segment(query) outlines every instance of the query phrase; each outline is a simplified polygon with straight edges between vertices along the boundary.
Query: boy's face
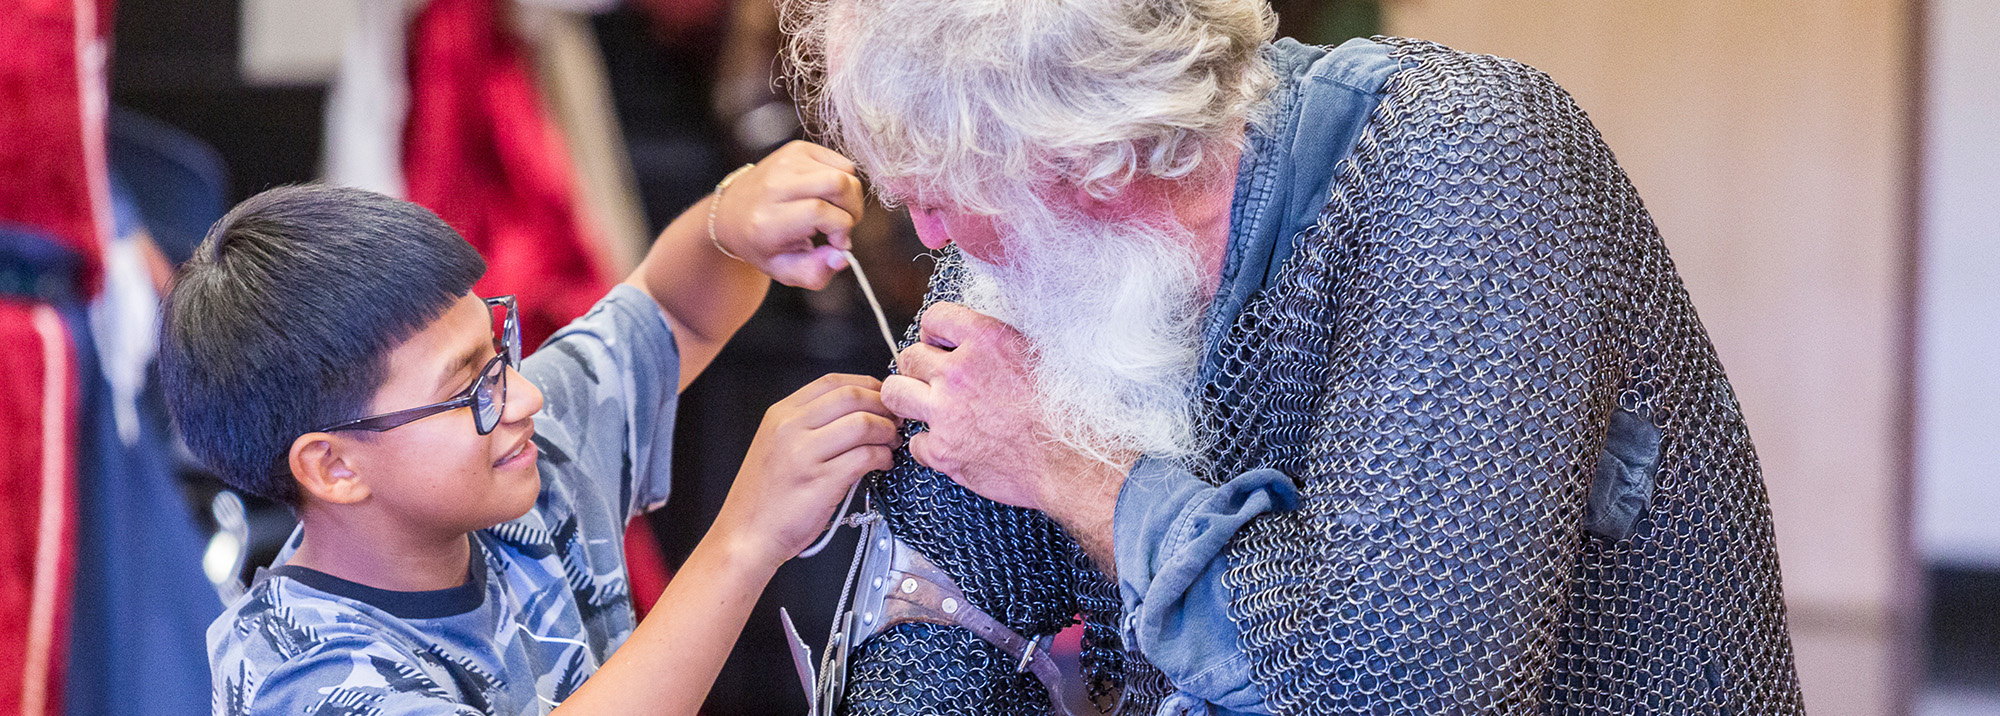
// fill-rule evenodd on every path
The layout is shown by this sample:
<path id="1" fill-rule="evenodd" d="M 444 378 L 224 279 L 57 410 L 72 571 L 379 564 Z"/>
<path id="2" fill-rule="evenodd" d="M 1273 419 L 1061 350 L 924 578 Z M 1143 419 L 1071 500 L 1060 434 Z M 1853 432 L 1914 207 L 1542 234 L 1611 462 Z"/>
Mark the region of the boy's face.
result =
<path id="1" fill-rule="evenodd" d="M 513 368 L 507 368 L 505 403 L 498 425 L 487 435 L 478 435 L 471 407 L 449 410 L 380 433 L 348 432 L 356 438 L 343 451 L 381 513 L 398 520 L 401 525 L 445 534 L 471 532 L 519 517 L 534 505 L 540 488 L 532 417 L 544 404 L 541 392 Z M 480 298 L 468 293 L 439 318 L 389 354 L 385 381 L 374 395 L 369 413 L 386 413 L 448 400 L 465 389 L 496 354 L 493 312 Z"/>

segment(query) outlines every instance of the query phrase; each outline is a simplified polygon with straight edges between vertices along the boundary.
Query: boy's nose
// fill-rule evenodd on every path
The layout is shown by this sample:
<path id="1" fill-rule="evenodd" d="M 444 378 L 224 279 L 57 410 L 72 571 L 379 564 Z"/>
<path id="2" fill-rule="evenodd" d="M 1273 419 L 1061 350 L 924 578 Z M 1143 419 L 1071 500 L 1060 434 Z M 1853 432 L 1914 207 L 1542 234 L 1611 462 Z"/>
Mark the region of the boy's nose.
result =
<path id="1" fill-rule="evenodd" d="M 516 422 L 530 417 L 539 412 L 544 403 L 544 396 L 535 384 L 513 368 L 509 366 L 510 375 L 508 379 L 509 389 L 506 403 L 502 417 L 503 422 Z"/>

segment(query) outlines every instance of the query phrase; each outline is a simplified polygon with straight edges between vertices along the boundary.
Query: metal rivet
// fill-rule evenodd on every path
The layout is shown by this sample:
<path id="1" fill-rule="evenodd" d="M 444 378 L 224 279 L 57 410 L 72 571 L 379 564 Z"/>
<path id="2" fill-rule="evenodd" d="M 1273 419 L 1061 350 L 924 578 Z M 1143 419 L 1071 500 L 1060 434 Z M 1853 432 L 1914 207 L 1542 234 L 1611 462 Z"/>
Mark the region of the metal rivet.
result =
<path id="1" fill-rule="evenodd" d="M 864 624 L 870 625 L 874 622 L 875 616 L 871 613 L 867 613 L 869 614 L 864 614 L 863 619 Z"/>
<path id="2" fill-rule="evenodd" d="M 879 539 L 877 544 L 879 549 L 887 549 L 889 546 L 889 540 L 885 537 Z"/>
<path id="3" fill-rule="evenodd" d="M 954 614 L 958 609 L 958 602 L 953 598 L 945 598 L 942 603 L 942 608 L 945 613 L 950 614 Z"/>
<path id="4" fill-rule="evenodd" d="M 913 579 L 905 579 L 900 586 L 902 592 L 906 594 L 914 592 L 917 587 L 916 581 Z"/>
<path id="5" fill-rule="evenodd" d="M 872 580 L 872 588 L 877 590 L 881 589 L 883 582 L 883 578 L 878 576 Z"/>

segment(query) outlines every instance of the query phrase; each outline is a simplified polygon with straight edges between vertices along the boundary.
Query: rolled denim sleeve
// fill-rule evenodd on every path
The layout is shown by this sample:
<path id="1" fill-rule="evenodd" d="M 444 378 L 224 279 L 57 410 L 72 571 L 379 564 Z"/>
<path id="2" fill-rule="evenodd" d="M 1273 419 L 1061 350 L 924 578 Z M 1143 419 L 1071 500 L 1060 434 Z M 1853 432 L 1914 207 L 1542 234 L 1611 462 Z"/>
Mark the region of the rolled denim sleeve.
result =
<path id="1" fill-rule="evenodd" d="M 1221 579 L 1227 568 L 1226 549 L 1236 531 L 1259 515 L 1270 511 L 1296 509 L 1300 500 L 1289 477 L 1274 469 L 1259 469 L 1241 474 L 1220 485 L 1209 485 L 1173 463 L 1148 458 L 1135 465 L 1120 492 L 1114 515 L 1114 555 L 1125 616 L 1124 638 L 1139 649 L 1179 690 L 1233 712 L 1269 713 L 1261 694 L 1252 683 L 1250 665 L 1238 645 L 1239 628 L 1228 618 L 1229 594 Z"/>

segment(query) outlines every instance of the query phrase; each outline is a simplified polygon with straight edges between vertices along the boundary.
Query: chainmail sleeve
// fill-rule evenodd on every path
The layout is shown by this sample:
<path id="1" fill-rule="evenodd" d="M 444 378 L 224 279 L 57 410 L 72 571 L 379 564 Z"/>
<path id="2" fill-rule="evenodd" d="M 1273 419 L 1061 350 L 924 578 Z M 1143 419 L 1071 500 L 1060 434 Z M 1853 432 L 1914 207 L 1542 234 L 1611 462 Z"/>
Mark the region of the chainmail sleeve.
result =
<path id="1" fill-rule="evenodd" d="M 1225 580 L 1239 595 L 1232 611 L 1247 644 L 1263 659 L 1287 659 L 1309 645 L 1312 670 L 1286 670 L 1294 678 L 1263 683 L 1267 700 L 1284 713 L 1374 711 L 1378 703 L 1465 714 L 1483 701 L 1528 703 L 1547 655 L 1587 485 L 1602 439 L 1588 428 L 1603 423 L 1611 406 L 1612 362 L 1588 278 L 1595 248 L 1571 226 L 1539 222 L 1486 201 L 1464 203 L 1465 215 L 1421 226 L 1429 202 L 1474 198 L 1486 187 L 1473 180 L 1450 186 L 1470 196 L 1425 196 L 1426 203 L 1387 204 L 1367 224 L 1323 225 L 1320 230 L 1351 235 L 1312 249 L 1350 253 L 1347 265 L 1369 269 L 1326 274 L 1321 290 L 1356 298 L 1322 325 L 1331 350 L 1316 402 L 1328 421 L 1293 454 L 1270 455 L 1311 495 L 1304 513 L 1269 515 L 1240 533 Z M 1475 161 L 1476 142 L 1431 154 L 1436 164 L 1473 175 L 1510 168 Z M 1305 709 L 1300 685 L 1323 679 L 1344 695 L 1332 710 Z M 1559 174 L 1576 163 L 1551 156 L 1534 168 L 1555 173 L 1545 187 L 1558 191 L 1590 179 Z M 1285 543 L 1315 544 L 1318 558 L 1307 564 L 1262 557 Z M 1380 135 L 1364 135 L 1363 153 L 1379 153 Z M 1533 411 L 1517 411 L 1529 391 L 1538 396 Z M 1477 123 L 1481 107 L 1464 107 L 1460 116 Z M 1334 266 L 1336 261 L 1311 260 L 1301 267 Z M 1543 130 L 1525 121 L 1520 132 Z"/>
<path id="2" fill-rule="evenodd" d="M 1228 336 L 1223 370 L 1207 391 L 1204 411 L 1218 449 L 1206 475 L 1213 482 L 1255 467 L 1276 467 L 1299 482 L 1303 508 L 1259 517 L 1236 535 L 1223 581 L 1236 596 L 1229 610 L 1265 701 L 1277 714 L 1434 713 L 1797 712 L 1797 688 L 1784 626 L 1767 499 L 1736 405 L 1648 214 L 1586 116 L 1550 78 L 1519 63 L 1386 37 L 1404 64 L 1352 155 L 1339 167 L 1331 202 L 1272 285 L 1248 305 Z"/>

